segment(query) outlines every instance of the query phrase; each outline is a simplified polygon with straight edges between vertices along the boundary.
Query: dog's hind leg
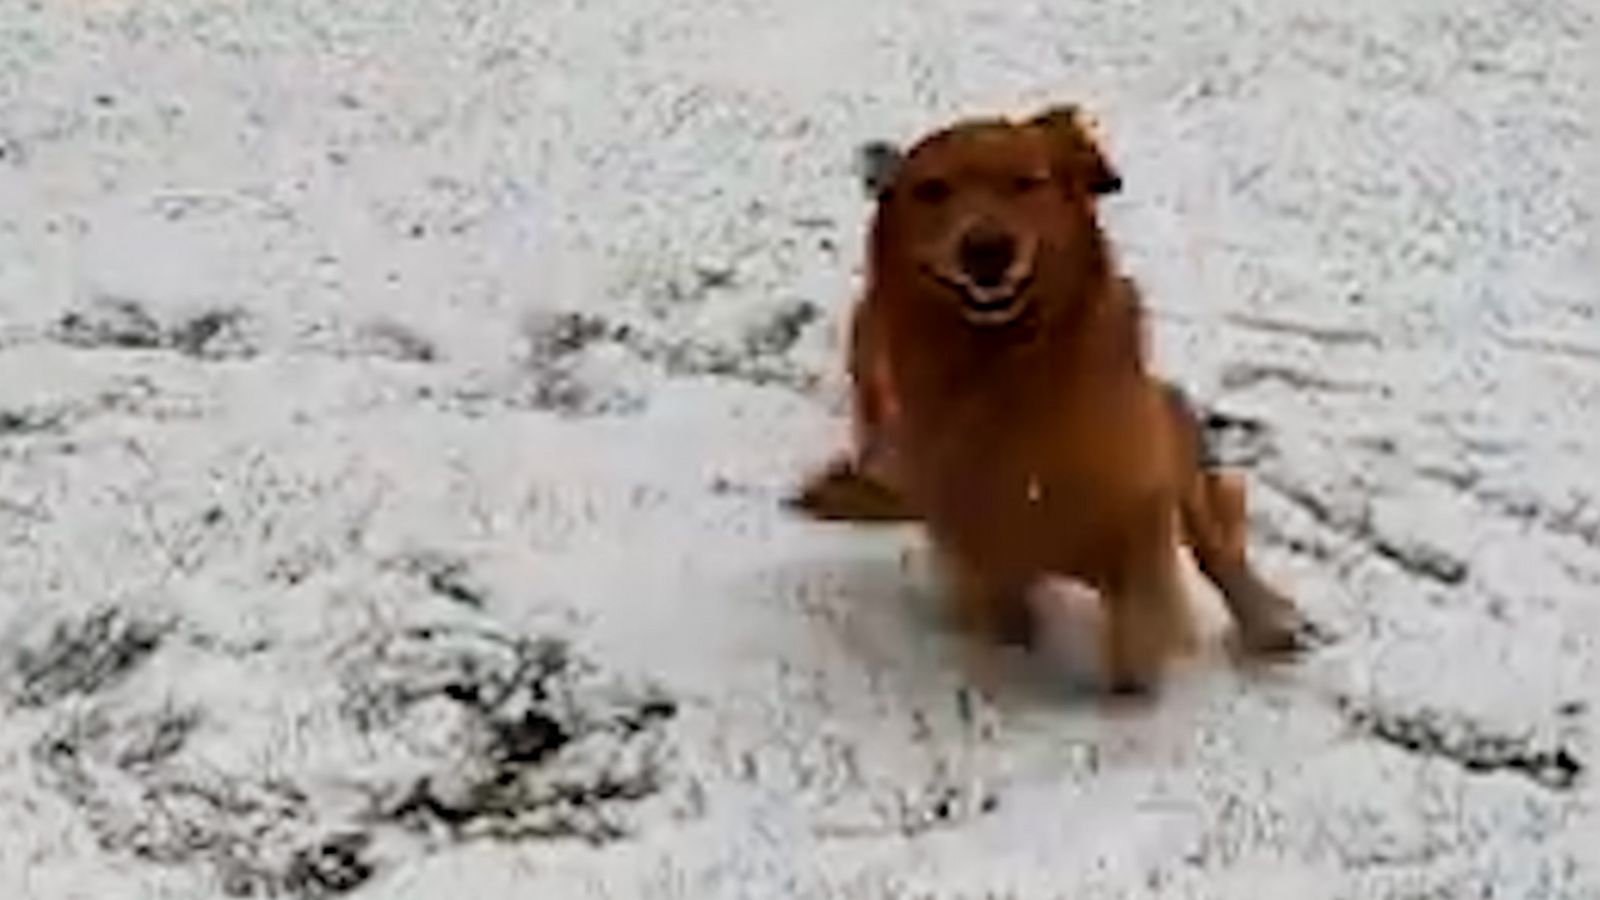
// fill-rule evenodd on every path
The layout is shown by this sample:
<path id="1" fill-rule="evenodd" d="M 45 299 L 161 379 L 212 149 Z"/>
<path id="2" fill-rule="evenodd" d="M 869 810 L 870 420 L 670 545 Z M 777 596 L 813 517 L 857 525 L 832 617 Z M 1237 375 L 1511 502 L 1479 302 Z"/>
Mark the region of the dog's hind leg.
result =
<path id="1" fill-rule="evenodd" d="M 1176 432 L 1179 456 L 1176 461 L 1184 488 L 1179 506 L 1184 538 L 1204 576 L 1219 590 L 1236 626 L 1242 650 L 1255 655 L 1289 654 L 1308 648 L 1316 631 L 1291 600 L 1264 581 L 1248 559 L 1248 522 L 1245 487 L 1241 477 L 1225 473 L 1209 458 L 1198 416 L 1180 388 L 1164 384 L 1171 423 Z"/>
<path id="2" fill-rule="evenodd" d="M 1210 471 L 1196 474 L 1182 508 L 1185 535 L 1203 574 L 1217 587 L 1235 623 L 1241 649 L 1252 655 L 1289 655 L 1310 648 L 1317 631 L 1291 600 L 1263 579 L 1247 558 L 1247 515 L 1244 483 L 1239 476 Z"/>

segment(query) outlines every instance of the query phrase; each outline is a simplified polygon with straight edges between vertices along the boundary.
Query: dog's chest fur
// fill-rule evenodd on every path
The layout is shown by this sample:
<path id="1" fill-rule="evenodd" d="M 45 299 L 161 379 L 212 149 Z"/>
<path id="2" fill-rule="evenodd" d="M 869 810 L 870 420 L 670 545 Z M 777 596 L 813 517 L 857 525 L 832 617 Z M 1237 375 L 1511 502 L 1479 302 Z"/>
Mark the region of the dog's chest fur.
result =
<path id="1" fill-rule="evenodd" d="M 901 394 L 908 486 L 937 540 L 991 569 L 1091 575 L 1095 560 L 1106 558 L 1129 525 L 1129 512 L 1146 507 L 1144 496 L 1161 490 L 1158 441 L 1150 440 L 1151 395 L 1136 344 L 1123 332 L 1137 323 L 1116 306 L 1120 298 L 1107 294 L 1089 314 L 1024 337 L 998 336 L 951 323 L 891 315 L 890 328 L 898 332 L 891 354 L 893 375 Z"/>

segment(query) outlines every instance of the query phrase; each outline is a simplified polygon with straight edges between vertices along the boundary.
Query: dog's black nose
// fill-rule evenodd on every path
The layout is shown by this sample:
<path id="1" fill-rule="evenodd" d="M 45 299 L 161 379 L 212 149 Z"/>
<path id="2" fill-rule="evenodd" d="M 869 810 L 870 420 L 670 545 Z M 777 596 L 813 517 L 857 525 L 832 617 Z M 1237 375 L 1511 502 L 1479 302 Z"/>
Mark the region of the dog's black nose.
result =
<path id="1" fill-rule="evenodd" d="M 993 226 L 979 225 L 966 233 L 960 241 L 959 254 L 962 269 L 975 285 L 985 288 L 994 288 L 1003 284 L 1017 254 L 1017 243 L 1010 234 Z"/>

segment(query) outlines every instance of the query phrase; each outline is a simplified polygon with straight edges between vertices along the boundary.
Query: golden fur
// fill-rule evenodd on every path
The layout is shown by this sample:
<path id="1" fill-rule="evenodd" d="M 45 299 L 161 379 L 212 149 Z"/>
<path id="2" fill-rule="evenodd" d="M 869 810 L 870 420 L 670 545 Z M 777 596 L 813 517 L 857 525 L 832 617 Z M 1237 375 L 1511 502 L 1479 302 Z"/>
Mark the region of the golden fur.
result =
<path id="1" fill-rule="evenodd" d="M 1305 626 L 1294 606 L 1259 578 L 1246 558 L 1244 488 L 1239 479 L 1203 468 L 1199 423 L 1181 394 L 1148 373 L 1140 297 L 1132 282 L 1120 277 L 1096 217 L 1096 196 L 1116 190 L 1121 183 L 1074 108 L 1062 107 L 1023 122 L 971 120 L 937 132 L 888 163 L 878 179 L 878 208 L 871 228 L 868 289 L 851 318 L 850 367 L 854 385 L 856 459 L 837 463 L 806 486 L 796 504 L 820 519 L 924 521 L 949 573 L 963 619 L 980 637 L 1025 638 L 1029 630 L 1023 595 L 1032 582 L 1045 573 L 1076 577 L 1099 590 L 1106 611 L 1105 675 L 1114 689 L 1153 688 L 1167 660 L 1190 643 L 1191 627 L 1177 569 L 1180 543 L 1190 546 L 1202 570 L 1223 593 L 1245 648 L 1264 653 L 1298 648 Z"/>

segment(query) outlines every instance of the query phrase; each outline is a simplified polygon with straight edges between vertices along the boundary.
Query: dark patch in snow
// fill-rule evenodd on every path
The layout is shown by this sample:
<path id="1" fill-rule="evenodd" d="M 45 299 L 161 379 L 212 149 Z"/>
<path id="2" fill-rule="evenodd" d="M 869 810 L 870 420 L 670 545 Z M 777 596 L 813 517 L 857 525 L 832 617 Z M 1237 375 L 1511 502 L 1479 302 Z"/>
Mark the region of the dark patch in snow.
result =
<path id="1" fill-rule="evenodd" d="M 13 662 L 17 704 L 27 707 L 44 706 L 71 695 L 91 695 L 114 685 L 124 679 L 159 646 L 168 629 L 166 624 L 133 617 L 116 607 L 104 607 L 76 620 L 57 624 L 47 639 L 40 646 L 20 648 Z"/>
<path id="2" fill-rule="evenodd" d="M 213 360 L 252 357 L 258 352 L 255 339 L 250 333 L 250 320 L 243 311 L 231 309 L 219 309 L 202 312 L 175 323 L 165 330 L 164 346 L 182 354 L 199 359 Z"/>
<path id="3" fill-rule="evenodd" d="M 56 322 L 56 336 L 61 342 L 74 346 L 87 348 L 153 349 L 161 347 L 164 339 L 163 330 L 159 322 L 140 304 L 131 300 L 103 298 L 96 301 L 86 310 L 69 312 Z"/>
<path id="4" fill-rule="evenodd" d="M 779 384 L 808 390 L 815 382 L 815 377 L 804 375 L 770 359 L 779 353 L 759 348 L 740 349 L 685 339 L 676 340 L 650 335 L 637 326 L 587 314 L 569 313 L 555 316 L 547 326 L 530 330 L 530 359 L 536 366 L 562 359 L 594 344 L 607 343 L 622 347 L 644 361 L 661 366 L 670 374 L 682 376 L 717 375 L 761 385 Z M 803 323 L 806 313 L 796 313 L 789 317 Z M 779 329 L 800 327 L 791 323 Z"/>
<path id="5" fill-rule="evenodd" d="M 786 353 L 796 344 L 806 328 L 822 318 L 822 310 L 816 303 L 800 300 L 786 304 L 774 312 L 769 319 L 750 329 L 745 336 L 745 349 L 752 355 L 760 356 Z"/>
<path id="6" fill-rule="evenodd" d="M 199 710 L 167 707 L 150 716 L 137 717 L 122 729 L 121 741 L 114 754 L 115 763 L 119 768 L 131 771 L 147 769 L 165 763 L 179 753 L 204 719 Z"/>
<path id="7" fill-rule="evenodd" d="M 677 714 L 677 704 L 651 688 L 627 688 L 604 679 L 593 665 L 574 656 L 566 642 L 556 638 L 512 639 L 451 629 L 430 629 L 408 633 L 398 644 L 384 649 L 377 679 L 370 671 L 355 678 L 346 711 L 362 728 L 401 727 L 411 713 L 443 702 L 455 708 L 459 732 L 447 742 L 454 756 L 377 810 L 377 818 L 425 830 L 437 825 L 462 838 L 575 838 L 597 844 L 629 836 L 632 807 L 664 789 L 665 724 Z"/>
<path id="8" fill-rule="evenodd" d="M 593 383 L 577 370 L 585 352 L 596 345 L 622 343 L 627 329 L 601 317 L 578 313 L 553 313 L 531 316 L 524 322 L 523 337 L 526 343 L 526 383 L 522 385 L 515 405 L 545 410 L 568 416 L 592 416 L 632 412 L 642 406 L 642 400 L 625 392 Z"/>
<path id="9" fill-rule="evenodd" d="M 726 476 L 719 475 L 712 478 L 709 484 L 709 489 L 712 494 L 720 496 L 737 496 L 760 497 L 766 496 L 771 492 L 759 485 L 741 482 Z"/>
<path id="10" fill-rule="evenodd" d="M 1592 548 L 1600 549 L 1600 505 L 1592 497 L 1579 495 L 1560 507 L 1531 496 L 1510 490 L 1484 488 L 1471 491 L 1473 497 L 1498 513 L 1513 518 L 1533 523 L 1554 534 L 1577 539 Z"/>
<path id="11" fill-rule="evenodd" d="M 602 317 L 589 314 L 570 312 L 531 317 L 525 323 L 524 336 L 528 343 L 528 357 L 534 365 L 543 365 L 557 362 L 581 351 L 593 344 L 604 341 L 615 343 L 625 340 L 628 327 L 614 324 Z"/>
<path id="12" fill-rule="evenodd" d="M 438 361 L 440 354 L 437 345 L 428 338 L 409 326 L 390 320 L 379 320 L 367 324 L 361 331 L 361 342 L 368 355 L 408 362 L 427 363 Z"/>
<path id="13" fill-rule="evenodd" d="M 249 358 L 259 351 L 249 331 L 249 318 L 243 311 L 230 309 L 207 310 L 164 324 L 137 301 L 119 298 L 98 298 L 85 309 L 68 312 L 55 322 L 54 335 L 62 344 L 87 349 L 165 349 L 198 359 Z"/>
<path id="14" fill-rule="evenodd" d="M 702 265 L 695 268 L 695 279 L 700 292 L 704 293 L 733 286 L 735 282 L 735 273 L 732 268 L 714 265 Z"/>
<path id="15" fill-rule="evenodd" d="M 720 345 L 693 341 L 639 340 L 628 345 L 639 357 L 662 366 L 670 375 L 683 377 L 716 376 L 765 387 L 781 387 L 804 393 L 814 389 L 819 380 L 815 374 L 798 370 L 776 355 L 735 349 Z"/>
<path id="16" fill-rule="evenodd" d="M 1562 744 L 1542 745 L 1532 736 L 1494 734 L 1468 719 L 1428 710 L 1401 712 L 1368 707 L 1348 698 L 1340 698 L 1339 709 L 1351 725 L 1364 733 L 1410 753 L 1447 759 L 1471 772 L 1482 773 L 1501 771 L 1512 772 L 1552 791 L 1566 791 L 1577 787 L 1587 767 L 1574 750 Z"/>
<path id="17" fill-rule="evenodd" d="M 1401 542 L 1395 539 L 1369 533 L 1366 538 L 1369 545 L 1378 555 L 1414 575 L 1429 579 L 1443 585 L 1454 586 L 1463 583 L 1470 572 L 1466 562 L 1439 548 L 1412 541 Z"/>
<path id="18" fill-rule="evenodd" d="M 439 828 L 460 839 L 574 838 L 596 844 L 623 838 L 638 830 L 650 800 L 667 788 L 667 724 L 677 715 L 677 703 L 649 686 L 624 686 L 575 653 L 564 639 L 507 637 L 487 628 L 414 628 L 376 639 L 370 654 L 353 654 L 346 675 L 345 719 L 374 739 L 372 746 L 408 748 L 400 769 L 375 768 L 348 781 L 351 789 L 371 799 L 366 809 L 330 806 L 295 781 L 216 764 L 191 738 L 208 720 L 195 708 L 147 707 L 98 699 L 67 711 L 32 745 L 31 756 L 46 784 L 76 809 L 103 849 L 158 865 L 205 868 L 226 896 L 331 897 L 367 884 L 381 869 L 370 850 L 381 829 L 399 827 L 396 836 L 436 834 Z M 30 677 L 35 702 L 67 692 L 92 693 L 155 644 L 117 614 L 103 614 L 61 629 L 44 650 L 27 653 L 25 670 L 36 674 L 74 665 L 67 677 Z"/>
<path id="19" fill-rule="evenodd" d="M 1229 322 L 1247 329 L 1305 338 L 1320 344 L 1344 346 L 1355 345 L 1380 346 L 1382 342 L 1378 335 L 1367 329 L 1337 325 L 1274 318 L 1244 313 L 1233 313 L 1226 316 Z"/>
<path id="20" fill-rule="evenodd" d="M 359 832 L 345 832 L 331 837 L 315 846 L 298 850 L 292 855 L 284 880 L 287 890 L 304 897 L 326 897 L 347 893 L 359 887 L 370 879 L 375 871 L 374 865 L 364 858 L 371 841 L 370 835 Z"/>
<path id="21" fill-rule="evenodd" d="M 429 590 L 436 595 L 474 609 L 480 609 L 484 606 L 488 593 L 487 589 L 473 579 L 468 564 L 464 561 L 433 552 L 420 552 L 402 559 L 399 564 L 403 570 L 421 579 Z"/>
<path id="22" fill-rule="evenodd" d="M 688 274 L 666 279 L 656 291 L 652 291 L 652 304 L 658 307 L 686 305 L 704 302 L 714 293 L 734 288 L 737 283 L 737 272 L 733 267 L 725 264 L 704 263 L 692 267 Z"/>
<path id="23" fill-rule="evenodd" d="M 639 326 L 588 313 L 568 312 L 532 316 L 525 324 L 526 366 L 532 385 L 525 399 L 526 405 L 570 415 L 597 415 L 638 411 L 643 399 L 589 383 L 576 368 L 585 353 L 602 346 L 617 347 L 639 360 L 679 377 L 719 376 L 760 386 L 779 386 L 802 392 L 813 390 L 819 380 L 815 374 L 800 371 L 783 357 L 808 322 L 821 314 L 812 304 L 801 304 L 786 310 L 748 336 L 744 347 L 653 335 Z"/>
<path id="24" fill-rule="evenodd" d="M 1231 391 L 1242 390 L 1266 383 L 1277 382 L 1299 391 L 1316 391 L 1338 393 L 1384 393 L 1382 386 L 1337 380 L 1290 366 L 1260 363 L 1237 362 L 1227 366 L 1221 374 L 1220 381 L 1222 388 Z"/>
<path id="25" fill-rule="evenodd" d="M 999 797 L 987 788 L 962 789 L 949 784 L 940 784 L 932 787 L 927 795 L 902 809 L 898 832 L 904 837 L 914 837 L 934 831 L 967 823 L 980 817 L 992 814 L 999 809 Z"/>
<path id="26" fill-rule="evenodd" d="M 179 760 L 184 741 L 172 739 L 174 734 L 186 735 L 195 719 L 184 714 L 152 720 L 135 715 L 119 721 L 108 713 L 95 711 L 67 720 L 34 745 L 32 757 L 46 775 L 45 781 L 80 812 L 103 849 L 159 865 L 205 865 L 212 870 L 224 894 L 235 897 L 281 894 L 290 890 L 291 859 L 278 848 L 293 846 L 313 815 L 308 797 L 294 785 L 271 779 L 229 777 L 208 767 L 184 766 Z M 160 752 L 129 752 L 152 735 Z"/>
<path id="27" fill-rule="evenodd" d="M 64 409 L 22 408 L 20 409 L 0 409 L 0 437 L 21 436 L 60 431 L 69 416 Z"/>
<path id="28" fill-rule="evenodd" d="M 1339 508 L 1311 492 L 1277 477 L 1268 477 L 1266 483 L 1305 512 L 1319 525 L 1363 546 L 1374 554 L 1392 563 L 1412 575 L 1447 586 L 1455 586 L 1464 582 L 1471 573 L 1466 561 L 1445 550 L 1410 538 L 1399 538 L 1379 533 L 1364 502 L 1347 508 Z"/>

